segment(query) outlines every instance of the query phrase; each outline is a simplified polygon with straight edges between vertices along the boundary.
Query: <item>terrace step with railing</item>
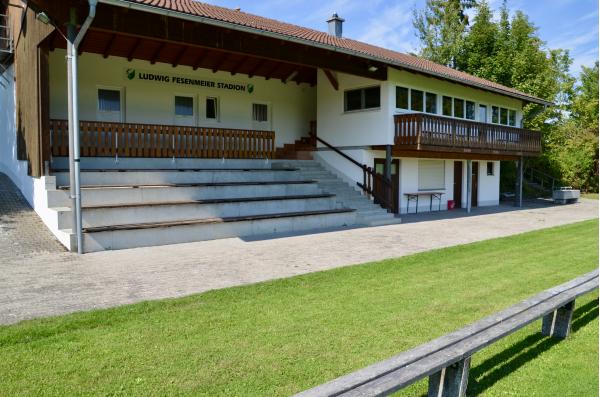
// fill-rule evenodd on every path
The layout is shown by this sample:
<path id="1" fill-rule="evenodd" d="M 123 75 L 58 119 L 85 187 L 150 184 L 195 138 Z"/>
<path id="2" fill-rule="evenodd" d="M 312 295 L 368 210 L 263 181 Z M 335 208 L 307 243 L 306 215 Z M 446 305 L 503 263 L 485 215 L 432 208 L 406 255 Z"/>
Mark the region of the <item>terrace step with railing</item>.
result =
<path id="1" fill-rule="evenodd" d="M 326 229 L 397 223 L 398 219 L 329 172 L 315 160 L 190 159 L 93 158 L 84 157 L 81 162 L 81 187 L 84 252 L 187 242 L 229 237 L 252 237 L 316 231 Z M 55 186 L 48 189 L 48 204 L 56 214 L 54 223 L 61 241 L 74 244 L 74 235 L 72 229 L 73 215 L 70 208 L 68 163 L 65 157 L 57 157 L 51 164 Z"/>

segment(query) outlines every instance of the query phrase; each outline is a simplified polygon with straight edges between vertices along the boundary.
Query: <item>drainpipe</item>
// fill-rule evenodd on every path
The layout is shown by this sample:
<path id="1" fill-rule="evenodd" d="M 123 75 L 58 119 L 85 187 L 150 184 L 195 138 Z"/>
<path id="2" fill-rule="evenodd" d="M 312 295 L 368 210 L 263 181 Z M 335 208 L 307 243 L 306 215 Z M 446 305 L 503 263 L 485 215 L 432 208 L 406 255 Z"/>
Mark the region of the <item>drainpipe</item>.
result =
<path id="1" fill-rule="evenodd" d="M 89 8 L 89 13 L 73 42 L 71 48 L 71 67 L 72 113 L 73 135 L 73 160 L 70 166 L 74 171 L 75 193 L 75 223 L 77 242 L 77 253 L 83 254 L 82 227 L 81 202 L 80 181 L 80 143 L 79 124 L 78 101 L 78 47 L 95 17 L 96 7 L 98 0 L 88 0 Z"/>
<path id="2" fill-rule="evenodd" d="M 75 226 L 77 217 L 76 218 L 75 181 L 75 171 L 73 166 L 74 162 L 74 144 L 73 140 L 75 135 L 74 131 L 73 116 L 73 99 L 72 76 L 72 44 L 77 34 L 76 29 L 76 12 L 75 8 L 70 8 L 70 19 L 67 25 L 67 52 L 66 56 L 67 64 L 67 78 L 68 100 L 68 120 L 69 152 L 69 193 L 71 202 L 72 216 L 72 230 Z M 71 245 L 71 251 L 74 251 L 74 247 Z"/>
<path id="3" fill-rule="evenodd" d="M 467 213 L 471 213 L 472 199 L 472 160 L 467 160 L 467 192 L 466 202 L 467 204 Z"/>

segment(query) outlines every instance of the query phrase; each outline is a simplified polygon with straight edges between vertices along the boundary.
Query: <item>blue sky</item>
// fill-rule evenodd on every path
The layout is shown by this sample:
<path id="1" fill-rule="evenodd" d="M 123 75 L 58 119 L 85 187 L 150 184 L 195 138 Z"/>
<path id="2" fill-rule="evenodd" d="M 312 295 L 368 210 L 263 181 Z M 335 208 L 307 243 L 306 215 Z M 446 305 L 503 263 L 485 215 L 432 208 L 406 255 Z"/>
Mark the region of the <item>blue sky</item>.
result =
<path id="1" fill-rule="evenodd" d="M 419 46 L 412 25 L 412 9 L 424 7 L 425 0 L 386 1 L 382 0 L 245 0 L 203 0 L 211 3 L 231 8 L 239 7 L 244 11 L 319 30 L 326 30 L 326 20 L 334 11 L 347 20 L 344 25 L 344 36 L 403 52 L 416 51 Z M 538 28 L 541 38 L 547 43 L 547 47 L 568 49 L 574 61 L 571 72 L 578 75 L 581 65 L 591 66 L 598 57 L 598 0 L 508 0 L 507 4 L 510 11 L 523 10 Z M 487 0 L 495 11 L 501 6 L 503 0 Z"/>

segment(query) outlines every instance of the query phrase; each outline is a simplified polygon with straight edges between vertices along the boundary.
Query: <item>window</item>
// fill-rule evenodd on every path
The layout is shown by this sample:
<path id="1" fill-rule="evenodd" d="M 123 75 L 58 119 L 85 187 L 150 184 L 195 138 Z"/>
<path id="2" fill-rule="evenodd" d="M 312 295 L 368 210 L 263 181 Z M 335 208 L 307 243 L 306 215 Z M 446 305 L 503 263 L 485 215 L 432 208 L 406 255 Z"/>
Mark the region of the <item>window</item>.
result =
<path id="1" fill-rule="evenodd" d="M 175 96 L 175 115 L 183 117 L 189 117 L 194 115 L 193 97 L 181 96 Z"/>
<path id="2" fill-rule="evenodd" d="M 213 97 L 208 97 L 206 98 L 205 111 L 205 115 L 206 119 L 214 120 L 218 120 L 218 115 L 217 98 Z"/>
<path id="3" fill-rule="evenodd" d="M 396 87 L 396 108 L 405 109 L 409 109 L 409 89 L 404 87 Z"/>
<path id="4" fill-rule="evenodd" d="M 445 164 L 444 160 L 419 160 L 418 167 L 419 190 L 436 190 L 445 189 Z"/>
<path id="5" fill-rule="evenodd" d="M 98 89 L 98 110 L 101 112 L 121 112 L 121 100 L 120 98 L 121 94 L 119 90 L 102 89 Z"/>
<path id="6" fill-rule="evenodd" d="M 411 89 L 411 110 L 413 110 L 421 112 L 423 111 L 423 91 Z"/>
<path id="7" fill-rule="evenodd" d="M 475 103 L 471 101 L 466 101 L 466 118 L 471 120 L 475 120 Z"/>
<path id="8" fill-rule="evenodd" d="M 487 175 L 489 176 L 493 176 L 494 174 L 494 163 L 492 162 L 487 162 Z"/>
<path id="9" fill-rule="evenodd" d="M 374 87 L 345 91 L 345 105 L 344 110 L 349 111 L 367 109 L 380 108 L 380 87 Z"/>
<path id="10" fill-rule="evenodd" d="M 437 95 L 432 93 L 426 93 L 426 95 L 425 100 L 426 98 L 425 111 L 428 113 L 437 114 Z"/>
<path id="11" fill-rule="evenodd" d="M 508 110 L 504 108 L 501 108 L 500 111 L 500 124 L 507 125 L 508 123 Z"/>
<path id="12" fill-rule="evenodd" d="M 464 100 L 456 98 L 454 98 L 454 117 L 460 118 L 464 118 Z"/>
<path id="13" fill-rule="evenodd" d="M 452 116 L 452 99 L 451 97 L 443 96 L 443 100 L 442 107 L 443 115 L 448 116 Z"/>
<path id="14" fill-rule="evenodd" d="M 253 111 L 253 121 L 261 122 L 265 122 L 268 121 L 268 106 L 265 104 L 258 104 L 254 103 L 253 105 L 252 103 Z"/>
<path id="15" fill-rule="evenodd" d="M 516 126 L 516 111 L 514 110 L 509 110 L 509 115 L 508 119 L 510 127 L 511 126 Z"/>
<path id="16" fill-rule="evenodd" d="M 492 106 L 492 123 L 499 123 L 499 108 L 496 106 Z"/>
<path id="17" fill-rule="evenodd" d="M 479 108 L 479 113 L 480 111 L 479 117 L 479 121 L 485 123 L 487 122 L 487 106 L 485 105 L 480 105 Z"/>

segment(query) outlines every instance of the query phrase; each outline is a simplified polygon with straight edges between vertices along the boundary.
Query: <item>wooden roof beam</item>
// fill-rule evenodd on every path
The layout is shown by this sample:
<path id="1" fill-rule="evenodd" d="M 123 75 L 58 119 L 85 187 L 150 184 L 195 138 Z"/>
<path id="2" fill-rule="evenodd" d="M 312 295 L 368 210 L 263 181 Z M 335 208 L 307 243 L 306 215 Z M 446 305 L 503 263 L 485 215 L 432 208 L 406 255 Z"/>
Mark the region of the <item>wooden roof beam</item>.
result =
<path id="1" fill-rule="evenodd" d="M 248 56 L 245 56 L 241 58 L 241 59 L 234 67 L 230 72 L 232 76 L 233 75 L 234 75 L 239 72 L 239 71 L 243 66 L 249 58 Z"/>
<path id="2" fill-rule="evenodd" d="M 155 64 L 156 62 L 156 61 L 160 55 L 161 52 L 165 46 L 165 42 L 160 42 L 159 46 L 157 48 L 151 58 L 150 61 L 151 64 Z"/>
<path id="3" fill-rule="evenodd" d="M 288 73 L 286 75 L 282 80 L 283 83 L 286 83 L 291 80 L 297 77 L 299 73 L 297 69 L 295 68 Z"/>
<path id="4" fill-rule="evenodd" d="M 223 54 L 221 57 L 212 68 L 212 72 L 215 73 L 219 70 L 228 58 L 229 57 L 229 53 L 223 53 Z"/>
<path id="5" fill-rule="evenodd" d="M 334 89 L 337 91 L 339 90 L 339 85 L 338 81 L 331 71 L 327 69 L 324 69 L 324 72 L 329 81 Z"/>
<path id="6" fill-rule="evenodd" d="M 176 56 L 172 64 L 172 67 L 175 67 L 179 65 L 181 60 L 187 51 L 188 50 L 188 46 L 184 44 Z"/>
<path id="7" fill-rule="evenodd" d="M 266 60 L 263 58 L 264 59 L 260 59 L 256 65 L 249 71 L 248 76 L 250 78 L 252 78 L 261 67 L 265 64 Z"/>
<path id="8" fill-rule="evenodd" d="M 273 68 L 268 72 L 266 73 L 265 78 L 267 80 L 269 80 L 281 66 L 282 64 L 278 62 L 277 62 Z"/>
<path id="9" fill-rule="evenodd" d="M 134 43 L 130 50 L 129 50 L 127 58 L 130 63 L 133 60 L 135 52 L 141 42 L 142 39 L 141 38 L 137 38 Z"/>
<path id="10" fill-rule="evenodd" d="M 111 49 L 113 44 L 115 41 L 117 36 L 116 33 L 114 34 L 112 34 L 105 47 L 102 56 L 103 54 L 103 58 L 108 58 Z"/>
<path id="11" fill-rule="evenodd" d="M 200 48 L 198 48 L 198 55 L 195 60 L 192 66 L 194 71 L 195 70 L 198 69 L 201 63 L 204 59 L 205 58 L 208 51 L 204 49 Z"/>

